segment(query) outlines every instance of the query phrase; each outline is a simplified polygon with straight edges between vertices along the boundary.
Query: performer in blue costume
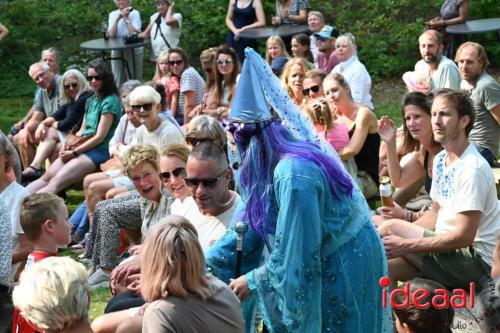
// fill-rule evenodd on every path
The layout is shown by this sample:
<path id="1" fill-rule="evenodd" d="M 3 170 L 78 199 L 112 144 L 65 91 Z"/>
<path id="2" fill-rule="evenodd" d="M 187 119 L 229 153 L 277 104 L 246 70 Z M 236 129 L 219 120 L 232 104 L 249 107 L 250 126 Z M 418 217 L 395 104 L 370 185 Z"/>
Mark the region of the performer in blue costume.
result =
<path id="1" fill-rule="evenodd" d="M 233 221 L 232 227 L 206 254 L 207 265 L 215 275 L 226 281 L 243 302 L 248 324 L 252 303 L 257 303 L 269 332 L 393 332 L 389 309 L 383 309 L 379 279 L 387 274 L 387 265 L 381 240 L 371 221 L 369 209 L 363 196 L 332 151 L 316 140 L 308 123 L 294 106 L 263 59 L 251 49 L 246 49 L 246 58 L 226 128 L 231 131 L 238 148 L 241 166 L 237 182 L 244 204 L 236 220 L 248 223 L 250 227 L 244 236 L 243 275 L 234 280 L 229 280 L 234 276 L 236 240 Z M 270 105 L 277 114 L 270 112 Z"/>

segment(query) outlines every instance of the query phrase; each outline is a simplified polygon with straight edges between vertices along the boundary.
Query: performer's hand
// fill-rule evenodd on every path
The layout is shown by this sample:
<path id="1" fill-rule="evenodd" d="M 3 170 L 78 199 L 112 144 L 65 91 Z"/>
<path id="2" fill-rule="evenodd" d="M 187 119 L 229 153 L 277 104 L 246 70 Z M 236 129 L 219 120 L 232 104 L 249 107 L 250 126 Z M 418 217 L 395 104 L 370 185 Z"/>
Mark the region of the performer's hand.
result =
<path id="1" fill-rule="evenodd" d="M 240 300 L 242 301 L 246 299 L 250 294 L 250 290 L 248 286 L 247 280 L 245 275 L 243 275 L 236 279 L 231 279 L 230 282 L 229 286 Z"/>
<path id="2" fill-rule="evenodd" d="M 406 248 L 406 246 L 405 239 L 401 237 L 394 235 L 390 235 L 383 237 L 383 241 L 386 252 L 389 259 L 395 258 L 397 257 L 401 257 L 409 253 Z"/>

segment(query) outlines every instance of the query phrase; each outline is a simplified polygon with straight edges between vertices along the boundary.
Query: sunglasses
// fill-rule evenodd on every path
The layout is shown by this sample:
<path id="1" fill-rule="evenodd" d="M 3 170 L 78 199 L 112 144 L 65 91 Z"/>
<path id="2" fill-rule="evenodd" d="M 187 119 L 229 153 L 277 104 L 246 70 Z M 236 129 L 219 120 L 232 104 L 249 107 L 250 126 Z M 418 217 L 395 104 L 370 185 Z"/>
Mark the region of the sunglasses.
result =
<path id="1" fill-rule="evenodd" d="M 233 60 L 231 59 L 227 59 L 225 60 L 218 60 L 215 62 L 219 65 L 223 65 L 226 64 L 226 65 L 234 63 L 233 62 Z"/>
<path id="2" fill-rule="evenodd" d="M 201 184 L 206 188 L 214 188 L 223 175 L 225 174 L 227 169 L 225 169 L 218 175 L 214 178 L 202 179 L 187 177 L 185 179 L 187 186 L 192 188 L 197 187 Z"/>
<path id="3" fill-rule="evenodd" d="M 141 109 L 145 111 L 150 111 L 152 109 L 153 105 L 153 103 L 147 103 L 145 104 L 131 105 L 132 110 L 137 112 L 141 111 Z"/>
<path id="4" fill-rule="evenodd" d="M 320 88 L 320 86 L 319 85 L 315 85 L 303 90 L 303 94 L 306 96 L 309 96 L 310 92 L 317 93 L 319 92 Z"/>
<path id="5" fill-rule="evenodd" d="M 86 78 L 88 82 L 90 82 L 94 80 L 97 81 L 101 81 L 102 79 L 102 77 L 97 75 L 98 76 L 87 76 Z"/>
<path id="6" fill-rule="evenodd" d="M 184 167 L 178 167 L 180 168 L 176 168 L 170 171 L 163 172 L 159 174 L 160 179 L 164 182 L 166 182 L 170 181 L 171 176 L 179 177 L 181 178 L 185 178 L 186 176 L 186 171 Z"/>
<path id="7" fill-rule="evenodd" d="M 179 65 L 181 65 L 183 62 L 183 60 L 173 60 L 175 61 L 170 61 L 168 62 L 170 66 Z"/>
<path id="8" fill-rule="evenodd" d="M 66 84 L 64 85 L 64 89 L 69 90 L 71 88 L 75 89 L 78 88 L 78 83 L 69 83 L 71 84 Z"/>
<path id="9" fill-rule="evenodd" d="M 186 137 L 185 139 L 186 143 L 187 144 L 193 147 L 194 147 L 203 142 L 210 142 L 214 140 L 207 138 L 206 138 Z"/>

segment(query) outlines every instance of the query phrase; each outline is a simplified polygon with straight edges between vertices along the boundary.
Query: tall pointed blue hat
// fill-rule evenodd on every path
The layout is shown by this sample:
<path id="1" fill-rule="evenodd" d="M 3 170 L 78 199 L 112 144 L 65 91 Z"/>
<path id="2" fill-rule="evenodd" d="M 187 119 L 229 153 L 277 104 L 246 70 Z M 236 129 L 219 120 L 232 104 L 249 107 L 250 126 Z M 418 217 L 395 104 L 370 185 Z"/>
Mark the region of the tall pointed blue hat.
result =
<path id="1" fill-rule="evenodd" d="M 246 57 L 243 66 L 229 114 L 230 120 L 238 122 L 249 123 L 264 121 L 274 118 L 271 109 L 277 114 L 285 126 L 290 130 L 299 138 L 303 140 L 318 143 L 324 152 L 338 159 L 338 156 L 331 146 L 324 140 L 320 139 L 310 123 L 294 103 L 284 88 L 279 78 L 275 75 L 267 62 L 256 52 L 251 48 L 246 48 L 245 53 Z"/>
<path id="2" fill-rule="evenodd" d="M 238 82 L 236 91 L 230 111 L 230 118 L 236 121 L 243 122 L 256 122 L 263 121 L 273 118 L 261 84 L 261 77 L 256 68 L 249 59 L 247 52 L 247 57 L 243 65 Z"/>

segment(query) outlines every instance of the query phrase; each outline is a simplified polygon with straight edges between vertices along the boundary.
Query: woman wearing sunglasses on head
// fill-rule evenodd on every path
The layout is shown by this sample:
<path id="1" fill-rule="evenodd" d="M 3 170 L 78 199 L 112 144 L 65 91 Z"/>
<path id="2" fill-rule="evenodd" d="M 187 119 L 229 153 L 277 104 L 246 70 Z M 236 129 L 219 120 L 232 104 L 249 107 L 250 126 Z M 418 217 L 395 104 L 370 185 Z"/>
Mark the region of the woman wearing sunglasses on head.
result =
<path id="1" fill-rule="evenodd" d="M 236 88 L 240 70 L 240 65 L 235 51 L 231 48 L 226 47 L 222 47 L 217 50 L 215 63 L 217 68 L 215 75 L 215 80 L 214 84 L 215 88 L 213 92 L 213 98 L 211 104 L 203 104 L 199 105 L 191 112 L 191 116 L 202 114 L 205 114 L 213 117 L 219 120 L 227 118 L 229 110 L 229 106 Z"/>
<path id="2" fill-rule="evenodd" d="M 102 59 L 96 59 L 89 63 L 87 71 L 87 80 L 95 95 L 89 98 L 86 103 L 86 109 L 81 128 L 76 134 L 80 143 L 71 147 L 66 146 L 59 152 L 59 156 L 42 177 L 29 185 L 27 189 L 32 193 L 37 192 L 49 192 L 56 193 L 82 180 L 88 174 L 93 172 L 109 158 L 108 144 L 113 135 L 121 114 L 121 106 L 117 88 L 112 74 Z"/>
<path id="3" fill-rule="evenodd" d="M 63 74 L 59 89 L 60 93 L 60 107 L 52 116 L 48 117 L 39 124 L 34 135 L 40 142 L 35 156 L 31 164 L 22 172 L 23 180 L 27 180 L 39 178 L 43 173 L 42 167 L 47 158 L 55 161 L 59 148 L 58 143 L 64 144 L 64 140 L 68 132 L 74 130 L 78 130 L 78 126 L 82 119 L 85 112 L 85 107 L 87 99 L 93 94 L 87 81 L 82 73 L 75 69 L 70 69 Z"/>

